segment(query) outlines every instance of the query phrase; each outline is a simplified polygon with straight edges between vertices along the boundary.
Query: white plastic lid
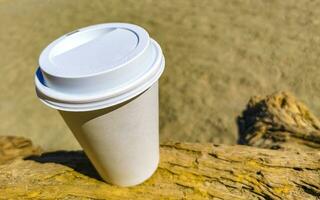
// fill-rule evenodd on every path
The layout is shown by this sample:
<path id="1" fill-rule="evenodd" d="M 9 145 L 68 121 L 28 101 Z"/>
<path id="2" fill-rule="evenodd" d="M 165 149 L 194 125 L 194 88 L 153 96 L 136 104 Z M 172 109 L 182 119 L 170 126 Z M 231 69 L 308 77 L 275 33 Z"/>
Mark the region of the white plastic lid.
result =
<path id="1" fill-rule="evenodd" d="M 96 25 L 80 29 L 67 34 L 54 41 L 44 49 L 39 58 L 39 67 L 35 75 L 35 80 L 37 95 L 43 102 L 49 106 L 60 110 L 73 111 L 86 111 L 99 109 L 115 105 L 121 103 L 138 95 L 150 87 L 153 83 L 157 81 L 164 69 L 164 58 L 160 47 L 155 41 L 151 39 L 146 31 L 142 28 L 135 25 L 123 23 L 110 23 L 104 24 Z"/>

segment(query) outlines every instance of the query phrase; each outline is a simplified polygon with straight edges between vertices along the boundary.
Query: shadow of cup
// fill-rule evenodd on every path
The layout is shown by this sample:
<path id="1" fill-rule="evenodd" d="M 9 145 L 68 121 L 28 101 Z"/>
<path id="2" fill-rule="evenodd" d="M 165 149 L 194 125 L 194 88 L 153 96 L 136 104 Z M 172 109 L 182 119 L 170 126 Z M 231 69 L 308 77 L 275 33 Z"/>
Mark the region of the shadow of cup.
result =
<path id="1" fill-rule="evenodd" d="M 63 165 L 69 167 L 82 174 L 98 180 L 103 181 L 103 180 L 98 173 L 92 164 L 83 151 L 56 151 L 54 152 L 46 152 L 39 156 L 35 156 L 35 155 L 27 157 L 23 160 L 32 160 L 41 163 L 54 163 Z"/>

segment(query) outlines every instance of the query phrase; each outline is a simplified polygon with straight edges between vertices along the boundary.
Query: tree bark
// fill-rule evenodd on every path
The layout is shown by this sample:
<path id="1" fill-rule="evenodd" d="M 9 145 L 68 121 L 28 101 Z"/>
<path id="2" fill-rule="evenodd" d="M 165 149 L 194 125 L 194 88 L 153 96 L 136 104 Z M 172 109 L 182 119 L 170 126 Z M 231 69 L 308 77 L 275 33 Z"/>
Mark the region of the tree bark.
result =
<path id="1" fill-rule="evenodd" d="M 83 152 L 79 151 L 72 152 L 62 151 L 42 153 L 39 157 L 40 148 L 32 146 L 30 140 L 13 137 L 0 137 L 0 199 L 320 199 L 320 166 L 319 137 L 319 121 L 302 104 L 286 93 L 277 93 L 263 99 L 255 97 L 250 101 L 246 110 L 238 119 L 241 142 L 255 147 L 240 145 L 229 146 L 222 145 L 191 143 L 170 143 L 161 145 L 160 151 L 161 159 L 158 170 L 149 180 L 139 186 L 124 188 L 110 185 L 102 181 Z"/>

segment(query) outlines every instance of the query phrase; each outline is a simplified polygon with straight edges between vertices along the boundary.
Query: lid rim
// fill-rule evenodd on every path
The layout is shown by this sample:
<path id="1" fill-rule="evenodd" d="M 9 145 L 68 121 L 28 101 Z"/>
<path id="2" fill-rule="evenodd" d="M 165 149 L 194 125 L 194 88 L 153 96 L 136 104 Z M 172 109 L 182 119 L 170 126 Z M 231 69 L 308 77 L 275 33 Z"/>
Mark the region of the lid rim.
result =
<path id="1" fill-rule="evenodd" d="M 108 23 L 90 26 L 68 33 L 60 37 L 48 45 L 41 53 L 39 59 L 39 66 L 35 74 L 35 87 L 38 98 L 49 107 L 65 111 L 88 111 L 106 108 L 115 105 L 122 103 L 139 95 L 157 82 L 164 70 L 165 60 L 160 45 L 150 37 L 146 30 L 136 25 L 124 23 Z M 122 35 L 127 32 L 117 31 L 110 35 L 106 31 L 110 29 L 126 29 L 132 32 L 137 36 L 138 40 L 136 47 L 130 53 L 122 50 L 130 47 L 136 39 Z M 69 54 L 65 54 L 60 61 L 54 57 L 68 52 L 74 48 L 76 50 Z M 66 37 L 71 36 L 80 32 L 80 34 L 66 40 Z M 119 57 L 119 62 L 114 60 Z"/>
<path id="2" fill-rule="evenodd" d="M 36 92 L 41 102 L 52 108 L 59 110 L 73 112 L 82 112 L 102 109 L 116 105 L 120 104 L 133 98 L 139 95 L 149 88 L 156 82 L 158 81 L 164 70 L 165 61 L 163 55 L 161 61 L 161 62 L 158 70 L 155 76 L 151 77 L 147 83 L 141 86 L 136 87 L 128 92 L 128 93 L 131 92 L 131 95 L 125 95 L 128 94 L 126 92 L 114 97 L 106 97 L 106 98 L 95 101 L 88 101 L 84 103 L 70 103 L 62 102 L 60 103 L 53 100 L 49 100 L 46 96 L 41 96 L 44 94 L 43 93 L 39 91 L 37 87 L 36 88 Z M 122 96 L 126 96 L 122 98 L 120 99 L 122 100 L 115 100 L 120 97 Z M 96 103 L 100 103 L 97 107 L 93 104 L 98 104 Z M 72 106 L 70 108 L 70 105 L 74 105 Z M 109 99 L 109 104 L 108 102 Z M 88 106 L 83 106 L 86 105 Z"/>
<path id="3" fill-rule="evenodd" d="M 77 100 L 68 100 L 58 97 L 54 97 L 54 94 L 50 94 L 51 91 L 55 92 L 59 92 L 45 86 L 40 82 L 41 77 L 38 77 L 38 73 L 39 67 L 35 75 L 36 91 L 39 98 L 42 102 L 48 106 L 59 110 L 68 111 L 87 111 L 105 108 L 121 103 L 135 97 L 153 85 L 160 77 L 164 70 L 165 60 L 163 54 L 159 45 L 157 42 L 150 38 L 150 42 L 154 47 L 156 51 L 156 56 L 154 61 L 147 73 L 137 79 L 134 84 L 120 91 L 112 92 L 108 94 L 103 95 L 98 98 L 87 97 L 87 99 L 82 99 L 78 100 L 79 96 L 76 97 Z M 95 104 L 99 104 L 98 106 L 94 106 Z M 126 95 L 128 97 L 122 97 Z M 88 105 L 85 108 L 84 105 Z M 83 98 L 86 97 L 84 94 Z M 129 93 L 132 95 L 127 95 Z M 79 106 L 77 109 L 77 105 Z"/>

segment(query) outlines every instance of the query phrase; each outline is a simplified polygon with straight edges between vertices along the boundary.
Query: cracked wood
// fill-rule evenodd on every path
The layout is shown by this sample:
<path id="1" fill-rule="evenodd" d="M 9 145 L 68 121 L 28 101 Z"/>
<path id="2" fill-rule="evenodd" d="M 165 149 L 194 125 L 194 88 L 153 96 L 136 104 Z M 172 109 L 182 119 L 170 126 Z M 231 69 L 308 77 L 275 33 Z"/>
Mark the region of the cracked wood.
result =
<path id="1" fill-rule="evenodd" d="M 320 163 L 319 140 L 319 121 L 304 105 L 289 94 L 280 92 L 263 98 L 254 97 L 249 103 L 247 108 L 238 119 L 241 143 L 252 146 L 237 145 L 231 146 L 210 144 L 188 143 L 168 143 L 160 146 L 161 160 L 158 170 L 148 181 L 136 187 L 122 188 L 110 185 L 102 181 L 83 152 L 79 151 L 73 152 L 61 151 L 40 153 L 40 148 L 34 147 L 29 140 L 17 137 L 0 137 L 0 199 L 320 199 Z"/>

